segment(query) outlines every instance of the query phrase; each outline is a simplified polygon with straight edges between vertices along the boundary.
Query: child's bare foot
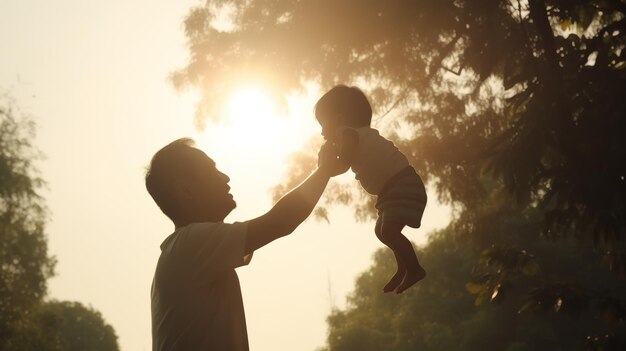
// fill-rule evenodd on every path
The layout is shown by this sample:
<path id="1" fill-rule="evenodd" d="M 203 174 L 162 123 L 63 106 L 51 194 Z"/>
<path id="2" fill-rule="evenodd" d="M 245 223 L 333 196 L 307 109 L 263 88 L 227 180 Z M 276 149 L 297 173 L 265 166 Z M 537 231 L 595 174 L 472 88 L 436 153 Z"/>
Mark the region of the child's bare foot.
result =
<path id="1" fill-rule="evenodd" d="M 398 270 L 386 285 L 384 286 L 383 291 L 385 293 L 393 291 L 397 289 L 397 288 L 403 280 L 405 276 L 405 270 Z"/>
<path id="2" fill-rule="evenodd" d="M 410 287 L 421 280 L 425 278 L 426 274 L 425 270 L 420 266 L 417 267 L 419 268 L 411 270 L 407 270 L 405 274 L 401 283 L 397 285 L 396 292 L 398 294 L 403 292 Z"/>

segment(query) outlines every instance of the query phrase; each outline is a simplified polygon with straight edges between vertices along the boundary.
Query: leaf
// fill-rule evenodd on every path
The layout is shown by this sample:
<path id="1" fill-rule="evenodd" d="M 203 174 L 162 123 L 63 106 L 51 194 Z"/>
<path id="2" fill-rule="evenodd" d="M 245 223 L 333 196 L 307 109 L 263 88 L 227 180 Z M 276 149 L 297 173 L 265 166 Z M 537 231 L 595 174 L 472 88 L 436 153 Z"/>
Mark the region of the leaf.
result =
<path id="1" fill-rule="evenodd" d="M 474 282 L 469 282 L 465 284 L 465 287 L 468 292 L 472 294 L 477 294 L 486 289 L 486 286 L 487 285 Z"/>
<path id="2" fill-rule="evenodd" d="M 540 268 L 539 264 L 535 261 L 531 260 L 524 265 L 521 270 L 523 274 L 529 276 L 533 276 L 539 273 L 540 272 Z"/>
<path id="3" fill-rule="evenodd" d="M 565 20 L 561 22 L 560 25 L 561 30 L 565 31 L 569 29 L 572 25 L 572 22 L 569 20 Z"/>
<path id="4" fill-rule="evenodd" d="M 328 211 L 326 207 L 319 206 L 315 208 L 314 213 L 315 218 L 319 220 L 322 220 L 329 224 L 330 223 L 328 215 Z"/>
<path id="5" fill-rule="evenodd" d="M 555 301 L 553 307 L 555 312 L 559 312 L 563 304 L 563 299 L 560 297 L 558 297 Z"/>
<path id="6" fill-rule="evenodd" d="M 478 295 L 474 301 L 474 306 L 480 306 L 482 303 L 484 299 L 484 293 L 482 293 Z"/>
<path id="7" fill-rule="evenodd" d="M 497 299 L 501 298 L 502 286 L 501 284 L 497 284 L 495 288 L 493 290 L 490 298 L 490 302 L 494 302 Z"/>
<path id="8" fill-rule="evenodd" d="M 578 6 L 576 10 L 577 20 L 577 25 L 581 31 L 586 31 L 589 26 L 592 22 L 595 15 L 595 11 L 592 7 L 591 10 L 587 9 L 583 6 Z"/>

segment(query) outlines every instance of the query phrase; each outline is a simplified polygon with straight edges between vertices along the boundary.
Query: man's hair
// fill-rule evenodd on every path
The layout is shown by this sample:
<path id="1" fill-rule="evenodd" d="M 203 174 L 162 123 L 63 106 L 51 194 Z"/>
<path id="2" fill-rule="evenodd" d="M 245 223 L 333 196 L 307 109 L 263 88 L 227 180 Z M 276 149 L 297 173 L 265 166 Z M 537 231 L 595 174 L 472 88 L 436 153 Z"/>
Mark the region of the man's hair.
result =
<path id="1" fill-rule="evenodd" d="M 155 153 L 146 172 L 145 181 L 146 188 L 148 192 L 164 214 L 174 221 L 178 214 L 178 210 L 176 201 L 175 186 L 176 181 L 185 175 L 190 173 L 193 167 L 195 158 L 195 142 L 189 138 L 181 138 L 170 143 Z"/>
<path id="2" fill-rule="evenodd" d="M 342 116 L 342 121 L 349 126 L 356 127 L 369 126 L 372 118 L 372 108 L 365 94 L 358 87 L 349 87 L 345 85 L 337 85 L 324 94 L 317 102 L 315 106 L 315 116 L 319 121 L 323 121 L 329 118 L 334 118 L 338 115 Z"/>

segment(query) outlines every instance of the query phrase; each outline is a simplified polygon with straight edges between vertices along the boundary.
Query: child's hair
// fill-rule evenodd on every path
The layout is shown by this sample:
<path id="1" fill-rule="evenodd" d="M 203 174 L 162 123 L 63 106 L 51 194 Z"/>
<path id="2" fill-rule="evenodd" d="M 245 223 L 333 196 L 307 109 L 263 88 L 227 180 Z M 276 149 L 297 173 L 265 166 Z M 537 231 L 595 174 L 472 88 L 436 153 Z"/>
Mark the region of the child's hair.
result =
<path id="1" fill-rule="evenodd" d="M 148 168 L 146 173 L 145 180 L 146 189 L 164 214 L 174 221 L 178 213 L 175 190 L 175 182 L 190 171 L 195 162 L 195 142 L 189 138 L 182 138 L 172 142 L 161 149 L 154 155 Z"/>
<path id="2" fill-rule="evenodd" d="M 336 118 L 340 115 L 342 118 L 342 123 L 351 127 L 361 127 L 370 125 L 372 117 L 372 108 L 365 94 L 358 87 L 349 87 L 345 85 L 337 85 L 324 94 L 317 102 L 315 106 L 315 116 L 318 121 L 325 121 L 331 118 Z"/>

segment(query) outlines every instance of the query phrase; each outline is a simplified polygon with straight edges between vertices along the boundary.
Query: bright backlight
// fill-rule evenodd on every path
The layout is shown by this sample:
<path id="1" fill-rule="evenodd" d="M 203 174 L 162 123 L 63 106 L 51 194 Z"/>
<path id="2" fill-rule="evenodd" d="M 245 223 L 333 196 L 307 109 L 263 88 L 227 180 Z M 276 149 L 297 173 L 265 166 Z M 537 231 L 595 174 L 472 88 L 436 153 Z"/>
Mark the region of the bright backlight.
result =
<path id="1" fill-rule="evenodd" d="M 228 102 L 226 126 L 234 132 L 243 145 L 248 141 L 252 142 L 256 140 L 261 140 L 263 145 L 256 145 L 255 147 L 276 143 L 276 138 L 281 139 L 278 134 L 282 133 L 285 126 L 281 118 L 277 117 L 271 101 L 264 93 L 258 90 L 250 89 L 236 91 Z"/>
<path id="2" fill-rule="evenodd" d="M 301 150 L 313 135 L 320 133 L 311 112 L 312 101 L 308 96 L 290 96 L 286 98 L 287 109 L 278 111 L 267 93 L 258 88 L 242 87 L 233 92 L 224 103 L 221 121 L 208 127 L 199 138 L 199 146 L 217 161 L 218 165 L 230 174 L 235 189 L 242 184 L 236 181 L 252 182 L 261 189 L 267 189 L 278 183 L 287 167 L 289 155 Z"/>
<path id="3" fill-rule="evenodd" d="M 234 93 L 229 100 L 228 109 L 229 118 L 234 122 L 264 119 L 270 118 L 274 114 L 274 110 L 271 101 L 260 91 L 252 89 L 248 89 L 244 90 L 240 90 Z"/>

